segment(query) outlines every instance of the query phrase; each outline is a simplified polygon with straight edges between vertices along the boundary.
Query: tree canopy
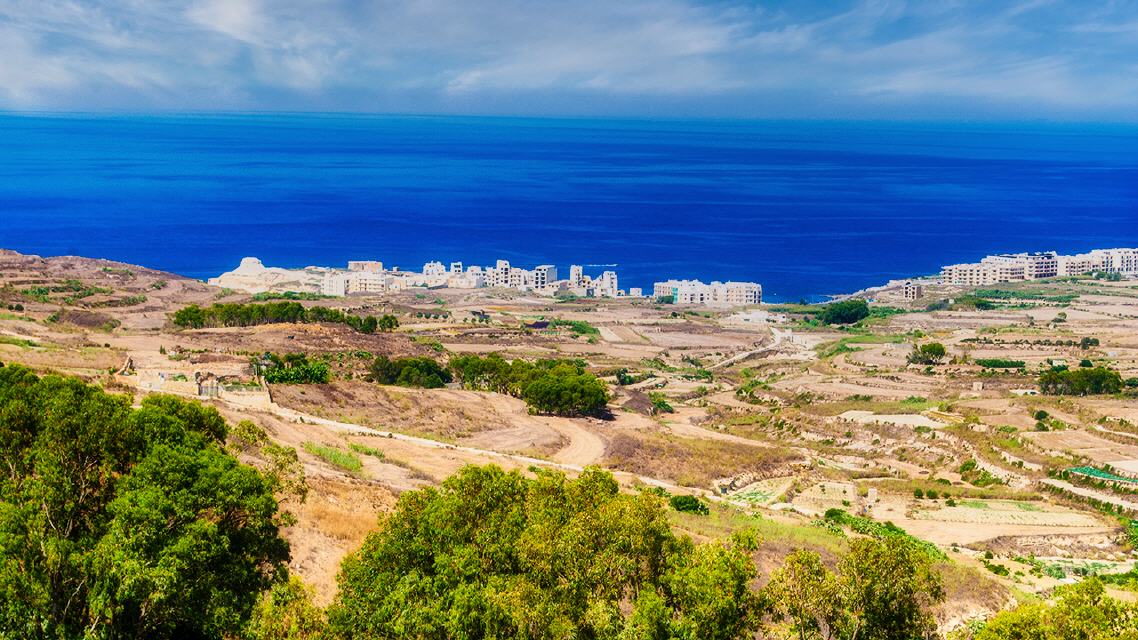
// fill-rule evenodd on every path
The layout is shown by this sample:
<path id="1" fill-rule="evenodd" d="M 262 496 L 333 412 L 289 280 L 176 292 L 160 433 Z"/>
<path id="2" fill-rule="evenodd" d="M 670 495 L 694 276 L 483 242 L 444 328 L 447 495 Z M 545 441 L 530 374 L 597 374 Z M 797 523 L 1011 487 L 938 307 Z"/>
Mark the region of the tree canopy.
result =
<path id="1" fill-rule="evenodd" d="M 272 384 L 320 384 L 327 383 L 331 377 L 328 363 L 317 359 L 309 360 L 307 355 L 298 353 L 287 354 L 282 357 L 272 353 L 267 353 L 256 363 L 262 368 L 262 372 L 265 382 Z"/>
<path id="2" fill-rule="evenodd" d="M 836 573 L 826 567 L 817 553 L 800 550 L 793 552 L 773 577 L 768 587 L 768 595 L 777 613 L 790 621 L 792 630 L 800 640 L 815 639 L 833 640 L 857 638 L 865 640 L 910 640 L 930 637 L 937 628 L 929 608 L 945 598 L 940 576 L 933 571 L 932 558 L 925 549 L 900 536 L 886 536 L 879 539 L 863 538 L 852 540 L 849 553 L 839 560 Z"/>
<path id="3" fill-rule="evenodd" d="M 943 344 L 936 342 L 931 342 L 919 346 L 915 345 L 907 360 L 910 364 L 936 365 L 940 363 L 947 356 L 947 350 Z"/>
<path id="4" fill-rule="evenodd" d="M 864 299 L 855 298 L 825 305 L 818 319 L 825 324 L 852 324 L 864 319 L 870 315 L 868 304 Z"/>
<path id="5" fill-rule="evenodd" d="M 339 309 L 320 306 L 306 307 L 295 300 L 265 303 L 216 303 L 208 307 L 189 305 L 172 314 L 172 323 L 177 326 L 191 328 L 218 327 L 242 327 L 281 323 L 311 323 L 324 322 L 345 324 L 362 333 L 373 333 L 378 329 L 390 331 L 399 326 L 398 320 L 394 316 L 386 315 L 378 320 L 373 316 L 362 317 L 348 314 Z"/>
<path id="6" fill-rule="evenodd" d="M 136 410 L 127 396 L 113 396 L 73 378 L 35 375 L 25 367 L 0 365 L 0 638 L 221 638 L 239 632 L 261 592 L 282 577 L 289 548 L 279 534 L 280 522 L 273 481 L 225 452 L 226 424 L 216 410 L 168 396 L 148 396 Z"/>
<path id="7" fill-rule="evenodd" d="M 756 572 L 746 543 L 694 545 L 689 539 L 676 537 L 670 529 L 662 499 L 649 493 L 622 495 L 610 473 L 589 468 L 573 481 L 556 472 L 541 471 L 534 480 L 493 466 L 465 468 L 438 487 L 403 493 L 395 510 L 365 542 L 360 550 L 343 561 L 338 596 L 328 615 L 333 632 L 344 638 L 692 638 L 725 639 L 746 637 L 758 625 L 759 601 L 748 585 Z"/>
<path id="8" fill-rule="evenodd" d="M 391 359 L 384 355 L 379 355 L 370 366 L 368 378 L 372 381 L 381 384 L 428 388 L 441 388 L 452 381 L 452 374 L 446 369 L 430 357 L 410 357 Z"/>
<path id="9" fill-rule="evenodd" d="M 528 362 L 519 358 L 509 363 L 498 354 L 491 354 L 485 357 L 470 355 L 454 357 L 450 362 L 450 366 L 459 382 L 466 388 L 506 393 L 525 400 L 531 409 L 538 412 L 570 416 L 603 414 L 609 398 L 608 390 L 603 381 L 587 371 L 583 361 L 551 359 Z"/>
<path id="10" fill-rule="evenodd" d="M 954 637 L 963 639 L 970 636 L 974 640 L 1138 640 L 1138 606 L 1115 599 L 1106 594 L 1102 582 L 1094 577 L 1073 585 L 1061 588 L 1054 604 L 1027 604 L 996 615 L 974 634 L 961 633 Z"/>
<path id="11" fill-rule="evenodd" d="M 1053 370 L 1045 372 L 1039 377 L 1040 390 L 1045 394 L 1058 395 L 1082 395 L 1118 393 L 1122 390 L 1124 382 L 1118 372 L 1102 367 L 1095 367 L 1072 370 Z"/>

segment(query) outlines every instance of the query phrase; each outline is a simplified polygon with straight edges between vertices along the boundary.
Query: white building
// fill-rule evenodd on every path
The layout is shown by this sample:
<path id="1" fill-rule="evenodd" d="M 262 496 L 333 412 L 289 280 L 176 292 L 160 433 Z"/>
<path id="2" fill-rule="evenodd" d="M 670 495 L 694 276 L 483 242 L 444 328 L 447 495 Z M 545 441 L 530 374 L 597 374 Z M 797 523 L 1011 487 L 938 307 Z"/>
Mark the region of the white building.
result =
<path id="1" fill-rule="evenodd" d="M 557 270 L 555 266 L 551 265 L 539 265 L 533 269 L 533 286 L 538 289 L 544 288 L 557 281 Z"/>
<path id="2" fill-rule="evenodd" d="M 942 270 L 942 277 L 945 283 L 964 286 L 980 286 L 1053 277 L 1078 275 L 1096 271 L 1129 275 L 1138 275 L 1138 249 L 1102 249 L 1075 255 L 1059 255 L 1055 252 L 1043 252 L 994 255 L 983 258 L 980 262 L 945 266 Z"/>
<path id="3" fill-rule="evenodd" d="M 447 270 L 441 262 L 433 261 L 425 264 L 422 271 L 422 274 L 429 277 L 434 276 L 442 276 L 446 274 Z"/>
<path id="4" fill-rule="evenodd" d="M 585 284 L 583 267 L 580 265 L 570 265 L 569 286 L 572 287 L 583 287 Z"/>
<path id="5" fill-rule="evenodd" d="M 348 271 L 364 271 L 380 273 L 383 272 L 383 263 L 379 261 L 362 260 L 364 261 L 348 261 Z"/>
<path id="6" fill-rule="evenodd" d="M 344 297 L 347 293 L 347 281 L 350 274 L 344 273 L 329 273 L 325 275 L 321 284 L 321 294 L 327 296 Z"/>
<path id="7" fill-rule="evenodd" d="M 593 284 L 596 291 L 596 295 L 602 297 L 617 297 L 619 293 L 618 278 L 616 272 L 612 271 L 604 271 L 601 275 L 599 279 L 595 280 Z"/>
<path id="8" fill-rule="evenodd" d="M 653 289 L 653 297 L 671 297 L 675 304 L 720 304 L 736 306 L 761 303 L 762 298 L 762 286 L 756 283 L 731 281 L 724 283 L 716 281 L 706 284 L 698 280 L 670 280 L 655 283 Z"/>

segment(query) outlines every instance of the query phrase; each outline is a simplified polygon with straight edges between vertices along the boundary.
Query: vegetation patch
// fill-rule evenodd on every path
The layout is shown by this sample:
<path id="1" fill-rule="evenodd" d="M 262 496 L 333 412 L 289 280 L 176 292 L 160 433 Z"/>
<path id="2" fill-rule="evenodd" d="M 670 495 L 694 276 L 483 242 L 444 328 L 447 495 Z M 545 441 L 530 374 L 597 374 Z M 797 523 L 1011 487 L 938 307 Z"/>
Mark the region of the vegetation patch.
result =
<path id="1" fill-rule="evenodd" d="M 362 469 L 362 463 L 359 457 L 356 453 L 349 451 L 345 451 L 339 448 L 308 441 L 303 444 L 303 448 L 307 452 L 320 458 L 326 462 L 332 465 L 352 473 L 359 473 Z"/>
<path id="2" fill-rule="evenodd" d="M 380 355 L 374 360 L 369 369 L 368 380 L 382 384 L 426 388 L 441 388 L 452 381 L 452 375 L 448 370 L 433 359 L 428 357 L 410 357 L 391 359 L 384 355 Z"/>
<path id="3" fill-rule="evenodd" d="M 330 377 L 329 363 L 321 360 L 310 361 L 306 355 L 297 353 L 287 354 L 282 357 L 272 353 L 267 353 L 260 359 L 255 361 L 255 367 L 259 369 L 266 383 L 273 384 L 323 384 L 328 382 Z"/>
<path id="4" fill-rule="evenodd" d="M 455 377 L 465 388 L 509 394 L 524 400 L 532 411 L 566 416 L 603 415 L 609 400 L 609 393 L 603 381 L 587 371 L 584 361 L 549 359 L 530 362 L 519 359 L 508 362 L 497 353 L 484 357 L 473 355 L 459 356 L 451 359 L 450 367 Z"/>
<path id="5" fill-rule="evenodd" d="M 262 303 L 216 303 L 208 307 L 190 305 L 179 310 L 173 314 L 172 321 L 176 326 L 190 328 L 221 327 L 243 327 L 283 323 L 316 323 L 323 322 L 345 324 L 362 333 L 373 333 L 378 330 L 391 331 L 399 327 L 398 319 L 391 315 L 385 315 L 378 319 L 373 316 L 362 317 L 348 314 L 338 309 L 316 306 L 307 308 L 295 301 Z"/>

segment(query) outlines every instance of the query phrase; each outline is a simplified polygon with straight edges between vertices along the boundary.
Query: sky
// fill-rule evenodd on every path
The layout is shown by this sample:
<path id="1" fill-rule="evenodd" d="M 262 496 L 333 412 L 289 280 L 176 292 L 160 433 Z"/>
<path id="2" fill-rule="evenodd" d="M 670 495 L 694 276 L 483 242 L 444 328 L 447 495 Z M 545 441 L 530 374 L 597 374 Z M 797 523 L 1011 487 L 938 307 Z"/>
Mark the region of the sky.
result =
<path id="1" fill-rule="evenodd" d="M 861 119 L 1018 120 L 1138 122 L 1138 0 L 1023 0 L 1019 2 L 946 0 L 771 0 L 557 0 L 0 0 L 0 109 L 11 111 L 297 111 L 501 115 Z"/>

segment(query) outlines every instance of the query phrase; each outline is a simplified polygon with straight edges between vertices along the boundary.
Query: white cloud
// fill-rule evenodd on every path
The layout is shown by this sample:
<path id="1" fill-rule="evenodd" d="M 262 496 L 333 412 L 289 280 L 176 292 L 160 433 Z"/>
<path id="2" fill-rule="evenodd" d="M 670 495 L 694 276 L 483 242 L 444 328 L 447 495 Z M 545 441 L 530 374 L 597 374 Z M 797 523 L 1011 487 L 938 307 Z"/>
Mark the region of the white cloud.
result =
<path id="1" fill-rule="evenodd" d="M 688 113 L 767 115 L 768 98 L 775 98 L 793 115 L 795 102 L 825 111 L 824 95 L 837 108 L 938 104 L 1003 109 L 1014 114 L 1017 103 L 1069 117 L 1133 117 L 1138 110 L 1135 82 L 1128 73 L 1138 55 L 1133 26 L 1138 7 L 1133 0 L 1120 0 L 1090 9 L 1072 0 L 1028 0 L 1002 9 L 982 2 L 914 3 L 891 0 L 795 3 L 774 11 L 745 0 L 578 0 L 570 3 L 521 0 L 127 0 L 0 0 L 0 106 L 23 108 L 378 108 L 411 111 L 501 109 L 504 96 L 535 97 L 530 109 L 599 112 L 618 102 L 623 111 L 653 111 L 664 103 Z"/>

